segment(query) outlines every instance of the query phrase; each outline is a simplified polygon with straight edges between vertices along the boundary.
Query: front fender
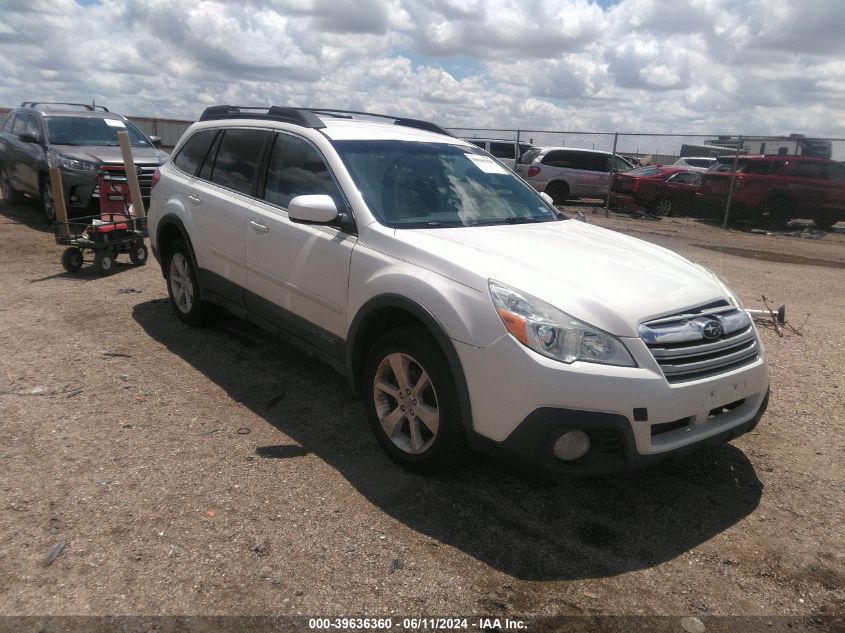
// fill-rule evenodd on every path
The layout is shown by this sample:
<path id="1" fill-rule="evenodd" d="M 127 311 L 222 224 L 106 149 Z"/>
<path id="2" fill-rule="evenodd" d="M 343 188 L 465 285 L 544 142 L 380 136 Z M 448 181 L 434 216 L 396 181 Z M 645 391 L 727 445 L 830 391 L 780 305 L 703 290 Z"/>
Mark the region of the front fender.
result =
<path id="1" fill-rule="evenodd" d="M 367 302 L 376 297 L 388 295 L 400 296 L 422 307 L 438 324 L 448 338 L 477 347 L 488 347 L 506 333 L 488 294 L 428 270 L 358 244 L 353 252 L 349 281 L 348 330 L 356 316 Z"/>

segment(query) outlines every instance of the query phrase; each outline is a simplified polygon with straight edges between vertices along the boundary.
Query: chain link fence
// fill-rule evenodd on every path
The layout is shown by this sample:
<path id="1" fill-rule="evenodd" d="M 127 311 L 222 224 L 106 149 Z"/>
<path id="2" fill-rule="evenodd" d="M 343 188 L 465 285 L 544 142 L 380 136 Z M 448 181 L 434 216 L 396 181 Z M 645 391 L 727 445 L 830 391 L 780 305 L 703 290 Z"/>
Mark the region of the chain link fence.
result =
<path id="1" fill-rule="evenodd" d="M 557 204 L 575 204 L 584 199 L 600 200 L 605 209 L 646 216 L 688 215 L 717 220 L 724 226 L 733 222 L 779 230 L 790 224 L 811 223 L 828 230 L 840 221 L 839 230 L 845 227 L 845 138 L 812 138 L 801 135 L 767 136 L 620 133 L 493 128 L 449 128 L 454 135 L 474 142 L 509 164 L 537 189 L 551 194 Z M 148 135 L 161 137 L 163 148 L 172 149 L 192 121 L 132 116 L 128 118 Z M 531 145 L 545 150 L 531 152 Z M 9 109 L 0 108 L 0 117 Z"/>
<path id="2" fill-rule="evenodd" d="M 845 217 L 845 138 L 812 138 L 801 135 L 775 136 L 615 133 L 506 129 L 450 128 L 451 133 L 485 147 L 498 157 L 512 159 L 517 152 L 516 171 L 538 189 L 547 192 L 560 204 L 577 204 L 586 199 L 600 200 L 606 209 L 645 216 L 688 215 L 715 220 L 722 224 L 741 223 L 780 231 L 789 225 L 812 224 L 827 231 Z M 526 151 L 532 144 L 544 151 Z M 613 153 L 631 166 L 609 157 Z"/>

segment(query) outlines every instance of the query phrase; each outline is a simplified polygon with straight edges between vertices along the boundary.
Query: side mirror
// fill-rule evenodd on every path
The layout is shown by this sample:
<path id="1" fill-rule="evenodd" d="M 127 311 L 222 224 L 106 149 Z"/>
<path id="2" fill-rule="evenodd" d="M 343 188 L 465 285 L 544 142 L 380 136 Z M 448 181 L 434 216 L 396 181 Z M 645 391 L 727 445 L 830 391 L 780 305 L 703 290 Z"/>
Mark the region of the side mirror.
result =
<path id="1" fill-rule="evenodd" d="M 542 191 L 539 195 L 546 203 L 552 206 L 555 206 L 552 197 L 548 194 Z"/>
<path id="2" fill-rule="evenodd" d="M 329 195 L 321 194 L 316 195 L 302 195 L 294 197 L 288 204 L 288 216 L 291 221 L 296 222 L 310 224 L 327 224 L 336 220 L 339 215 L 337 208 L 333 199 Z"/>
<path id="3" fill-rule="evenodd" d="M 41 139 L 40 134 L 31 132 L 22 132 L 19 136 L 20 140 L 26 143 L 41 144 Z"/>
<path id="4" fill-rule="evenodd" d="M 162 143 L 162 139 L 160 137 L 156 136 L 150 136 L 149 138 L 152 143 L 154 147 L 160 147 Z"/>

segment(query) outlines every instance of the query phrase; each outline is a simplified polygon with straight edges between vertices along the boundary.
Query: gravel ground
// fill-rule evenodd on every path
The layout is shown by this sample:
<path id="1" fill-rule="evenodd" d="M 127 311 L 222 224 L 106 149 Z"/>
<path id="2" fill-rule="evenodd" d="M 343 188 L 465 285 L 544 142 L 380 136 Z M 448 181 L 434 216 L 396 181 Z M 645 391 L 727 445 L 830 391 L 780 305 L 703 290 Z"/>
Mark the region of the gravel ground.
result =
<path id="1" fill-rule="evenodd" d="M 547 481 L 476 454 L 452 475 L 425 479 L 405 472 L 386 460 L 367 427 L 361 402 L 354 399 L 343 378 L 244 322 L 229 317 L 208 329 L 190 329 L 172 314 L 157 264 L 137 269 L 125 264 L 109 277 L 62 272 L 60 250 L 36 208 L 0 204 L 0 578 L 0 615 L 94 614 L 520 615 L 528 618 L 553 615 L 837 615 L 845 602 L 845 549 L 843 541 L 845 310 L 845 234 L 763 235 L 726 230 L 690 220 L 642 221 L 587 212 L 589 221 L 674 249 L 722 275 L 750 308 L 765 294 L 775 306 L 786 302 L 790 321 L 804 334 L 760 329 L 770 357 L 773 390 L 769 411 L 753 434 L 681 462 L 626 476 Z M 711 248 L 746 249 L 729 254 Z"/>

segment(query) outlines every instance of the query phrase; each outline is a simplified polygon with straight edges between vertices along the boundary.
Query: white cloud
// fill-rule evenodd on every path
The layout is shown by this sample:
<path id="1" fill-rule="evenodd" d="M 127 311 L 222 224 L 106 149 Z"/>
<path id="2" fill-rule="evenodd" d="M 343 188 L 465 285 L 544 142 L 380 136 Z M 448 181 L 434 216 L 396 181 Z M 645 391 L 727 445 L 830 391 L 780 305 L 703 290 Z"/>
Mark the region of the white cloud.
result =
<path id="1" fill-rule="evenodd" d="M 632 131 L 845 134 L 845 39 L 845 17 L 840 0 L 806 0 L 800 4 L 777 0 L 663 2 L 658 0 L 622 0 L 607 10 L 587 0 L 261 0 L 234 2 L 222 0 L 104 0 L 86 7 L 70 0 L 1 0 L 0 56 L 4 61 L 0 92 L 0 106 L 31 99 L 96 101 L 128 114 L 195 118 L 207 104 L 220 103 L 302 105 L 372 110 L 433 119 L 447 125 Z"/>

